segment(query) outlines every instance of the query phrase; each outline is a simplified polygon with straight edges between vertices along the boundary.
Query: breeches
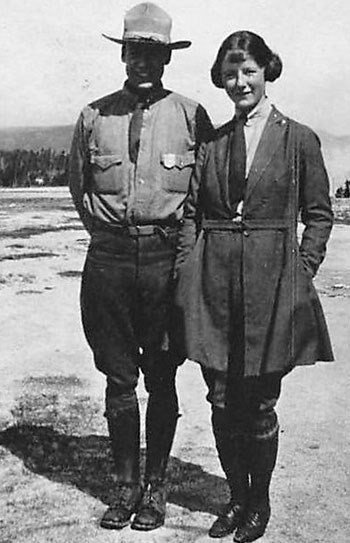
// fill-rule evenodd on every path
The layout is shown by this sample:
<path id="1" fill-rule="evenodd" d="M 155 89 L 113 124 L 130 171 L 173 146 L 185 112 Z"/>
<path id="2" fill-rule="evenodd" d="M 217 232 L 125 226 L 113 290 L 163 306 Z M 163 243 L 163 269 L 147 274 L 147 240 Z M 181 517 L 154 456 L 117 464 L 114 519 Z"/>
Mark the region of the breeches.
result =
<path id="1" fill-rule="evenodd" d="M 134 393 L 138 380 L 140 368 L 144 374 L 146 387 L 148 391 L 173 389 L 177 363 L 170 350 L 167 334 L 172 303 L 172 275 L 177 237 L 176 232 L 151 234 L 146 236 L 131 236 L 127 234 L 97 231 L 93 234 L 87 256 L 82 277 L 81 300 L 82 321 L 86 338 L 93 352 L 96 367 L 107 376 L 107 397 L 119 398 L 123 402 L 134 401 Z"/>
<path id="2" fill-rule="evenodd" d="M 257 439 L 269 438 L 278 431 L 278 422 L 275 407 L 281 392 L 281 386 L 282 374 L 278 373 L 268 374 L 256 377 L 230 379 L 229 374 L 206 368 L 201 369 L 208 388 L 207 398 L 213 407 L 227 410 L 230 432 L 234 434 L 246 434 Z"/>

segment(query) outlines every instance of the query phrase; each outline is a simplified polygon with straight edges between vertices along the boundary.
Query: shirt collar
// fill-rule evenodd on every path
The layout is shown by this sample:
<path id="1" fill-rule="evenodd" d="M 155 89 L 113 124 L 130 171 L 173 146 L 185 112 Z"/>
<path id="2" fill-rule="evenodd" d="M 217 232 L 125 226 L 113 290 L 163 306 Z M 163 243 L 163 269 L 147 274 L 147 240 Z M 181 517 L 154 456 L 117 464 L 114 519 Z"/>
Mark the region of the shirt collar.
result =
<path id="1" fill-rule="evenodd" d="M 264 95 L 260 100 L 253 110 L 251 110 L 247 116 L 246 126 L 251 126 L 260 121 L 266 120 L 270 113 L 272 106 L 270 99 Z"/>
<path id="2" fill-rule="evenodd" d="M 162 82 L 157 86 L 147 90 L 140 89 L 130 85 L 128 79 L 124 84 L 124 91 L 135 105 L 139 103 L 142 104 L 149 105 L 159 100 L 165 96 L 167 92 L 163 87 Z"/>

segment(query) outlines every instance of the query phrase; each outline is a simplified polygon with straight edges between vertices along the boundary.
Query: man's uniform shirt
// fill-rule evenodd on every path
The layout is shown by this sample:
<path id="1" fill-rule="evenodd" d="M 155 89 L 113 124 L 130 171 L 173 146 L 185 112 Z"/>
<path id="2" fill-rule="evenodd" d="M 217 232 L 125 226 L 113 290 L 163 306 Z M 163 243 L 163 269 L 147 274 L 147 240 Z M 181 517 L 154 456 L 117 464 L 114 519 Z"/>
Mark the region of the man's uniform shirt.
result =
<path id="1" fill-rule="evenodd" d="M 113 225 L 142 225 L 162 222 L 167 223 L 179 221 L 182 217 L 184 200 L 188 189 L 189 181 L 199 144 L 210 136 L 212 125 L 204 108 L 190 99 L 159 87 L 140 104 L 140 96 L 125 83 L 123 89 L 96 101 L 84 108 L 77 122 L 73 139 L 70 158 L 70 189 L 75 205 L 86 228 L 91 231 L 94 220 Z M 136 140 L 137 150 L 135 161 L 135 135 L 130 133 L 130 124 L 136 109 L 142 107 L 142 116 L 138 123 Z"/>

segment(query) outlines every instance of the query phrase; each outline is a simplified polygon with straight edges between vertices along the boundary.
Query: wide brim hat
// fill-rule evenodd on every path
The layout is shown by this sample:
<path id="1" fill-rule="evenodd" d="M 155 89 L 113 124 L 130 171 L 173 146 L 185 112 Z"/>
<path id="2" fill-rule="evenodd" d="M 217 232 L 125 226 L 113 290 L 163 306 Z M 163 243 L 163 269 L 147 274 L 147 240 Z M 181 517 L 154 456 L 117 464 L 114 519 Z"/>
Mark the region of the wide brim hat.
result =
<path id="1" fill-rule="evenodd" d="M 132 42 L 137 43 L 143 43 L 166 46 L 171 49 L 182 49 L 187 48 L 191 45 L 191 41 L 186 40 L 171 42 L 171 36 L 172 19 L 164 10 L 152 3 L 147 2 L 136 5 L 126 13 L 124 20 L 124 30 L 122 38 L 117 38 L 102 34 L 105 38 L 119 44 L 124 44 Z"/>

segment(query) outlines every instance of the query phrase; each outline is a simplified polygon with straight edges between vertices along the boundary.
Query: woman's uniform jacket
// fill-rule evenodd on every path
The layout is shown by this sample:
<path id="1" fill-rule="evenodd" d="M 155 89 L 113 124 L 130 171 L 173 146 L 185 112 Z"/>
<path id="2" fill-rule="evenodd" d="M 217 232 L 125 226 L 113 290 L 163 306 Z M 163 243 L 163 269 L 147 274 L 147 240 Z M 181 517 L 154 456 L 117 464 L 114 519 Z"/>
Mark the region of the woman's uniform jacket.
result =
<path id="1" fill-rule="evenodd" d="M 324 258 L 333 220 L 329 191 L 329 184 L 317 136 L 308 128 L 286 117 L 273 108 L 267 121 L 247 178 L 241 223 L 233 222 L 228 193 L 228 174 L 230 139 L 232 132 L 232 121 L 218 129 L 213 140 L 201 147 L 193 174 L 185 207 L 185 216 L 179 239 L 178 254 L 175 269 L 177 283 L 176 302 L 180 322 L 184 325 L 186 356 L 208 367 L 226 371 L 234 332 L 230 325 L 230 287 L 232 279 L 230 261 L 233 257 L 231 238 L 237 234 L 242 236 L 242 268 L 245 343 L 244 350 L 244 375 L 249 376 L 278 371 L 287 372 L 296 365 L 311 364 L 318 360 L 328 361 L 333 359 L 332 349 L 322 308 L 312 280 Z M 299 244 L 297 236 L 297 218 L 300 212 L 305 227 Z"/>

